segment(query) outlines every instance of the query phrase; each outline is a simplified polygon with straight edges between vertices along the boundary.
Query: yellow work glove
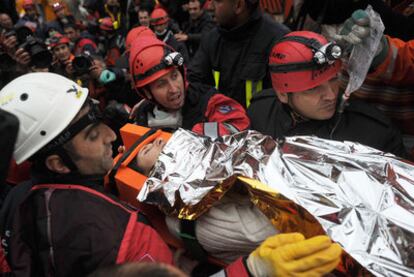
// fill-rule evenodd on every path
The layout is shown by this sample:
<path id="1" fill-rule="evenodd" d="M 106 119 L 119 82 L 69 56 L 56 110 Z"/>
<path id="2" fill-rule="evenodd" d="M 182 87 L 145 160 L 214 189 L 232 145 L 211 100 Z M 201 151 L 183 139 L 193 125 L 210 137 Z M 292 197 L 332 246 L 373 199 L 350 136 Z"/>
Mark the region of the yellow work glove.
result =
<path id="1" fill-rule="evenodd" d="M 303 235 L 299 233 L 289 233 L 287 234 L 281 234 L 273 236 L 264 241 L 255 251 L 251 253 L 247 260 L 247 265 L 250 272 L 254 277 L 277 276 L 299 276 L 308 277 L 321 276 L 332 271 L 339 263 L 342 250 L 338 244 L 332 243 L 329 237 L 325 236 L 317 236 L 306 240 Z"/>

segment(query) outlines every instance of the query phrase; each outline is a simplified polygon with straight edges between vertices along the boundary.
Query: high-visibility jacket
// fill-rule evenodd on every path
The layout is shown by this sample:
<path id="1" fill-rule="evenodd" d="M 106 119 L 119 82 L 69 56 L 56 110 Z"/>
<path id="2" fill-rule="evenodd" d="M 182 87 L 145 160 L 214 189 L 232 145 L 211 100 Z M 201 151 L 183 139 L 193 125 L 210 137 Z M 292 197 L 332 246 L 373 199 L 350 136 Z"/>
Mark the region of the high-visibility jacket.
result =
<path id="1" fill-rule="evenodd" d="M 368 74 L 362 86 L 350 96 L 373 104 L 391 118 L 394 124 L 399 127 L 404 135 L 408 138 L 414 136 L 414 125 L 412 124 L 414 117 L 414 46 L 414 40 L 405 42 L 399 39 L 386 36 L 389 47 L 384 61 Z M 341 75 L 341 87 L 345 88 L 348 82 L 348 78 L 346 74 Z M 408 149 L 414 146 L 410 139 L 406 139 L 405 144 Z"/>
<path id="2" fill-rule="evenodd" d="M 380 79 L 384 82 L 391 85 L 395 85 L 399 87 L 406 86 L 410 86 L 414 84 L 414 39 L 407 42 L 401 40 L 397 38 L 393 38 L 386 36 L 389 46 L 387 56 L 383 63 L 378 66 L 370 76 L 375 78 Z"/>
<path id="3" fill-rule="evenodd" d="M 203 36 L 199 47 L 188 68 L 188 79 L 190 83 L 201 83 L 208 84 L 215 87 L 221 93 L 236 100 L 245 107 L 249 107 L 251 98 L 262 90 L 271 87 L 271 82 L 268 67 L 268 59 L 271 48 L 274 43 L 289 31 L 287 27 L 274 21 L 261 13 L 258 8 L 250 17 L 250 19 L 242 26 L 229 30 L 219 27 L 214 28 Z"/>

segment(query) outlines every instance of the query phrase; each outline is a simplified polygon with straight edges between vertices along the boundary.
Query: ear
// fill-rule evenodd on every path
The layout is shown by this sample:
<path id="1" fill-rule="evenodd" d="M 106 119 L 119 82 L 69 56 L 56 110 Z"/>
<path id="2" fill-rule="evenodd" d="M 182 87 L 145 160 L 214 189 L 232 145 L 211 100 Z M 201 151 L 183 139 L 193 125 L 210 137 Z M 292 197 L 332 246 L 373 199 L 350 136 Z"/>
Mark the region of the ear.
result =
<path id="1" fill-rule="evenodd" d="M 278 98 L 280 101 L 281 102 L 285 104 L 288 104 L 289 97 L 287 93 L 276 92 L 276 94 Z"/>
<path id="2" fill-rule="evenodd" d="M 142 91 L 147 99 L 150 100 L 152 99 L 152 95 L 149 89 L 145 88 L 143 88 Z"/>
<path id="3" fill-rule="evenodd" d="M 245 1 L 247 0 L 236 0 L 235 3 L 234 8 L 234 12 L 238 15 L 244 12 L 246 8 L 246 3 Z"/>
<path id="4" fill-rule="evenodd" d="M 45 162 L 46 166 L 50 171 L 55 172 L 61 174 L 65 174 L 70 173 L 70 169 L 65 165 L 61 158 L 57 155 L 51 155 L 47 157 Z"/>

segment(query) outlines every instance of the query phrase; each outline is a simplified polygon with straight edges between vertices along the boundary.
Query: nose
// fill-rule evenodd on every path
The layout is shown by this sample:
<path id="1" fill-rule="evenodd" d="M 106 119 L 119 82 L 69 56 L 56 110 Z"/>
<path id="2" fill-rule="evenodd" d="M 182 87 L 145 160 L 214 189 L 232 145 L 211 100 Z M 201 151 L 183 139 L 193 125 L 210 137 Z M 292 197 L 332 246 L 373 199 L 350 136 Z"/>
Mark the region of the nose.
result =
<path id="1" fill-rule="evenodd" d="M 108 126 L 104 124 L 102 124 L 104 129 L 105 134 L 104 139 L 105 144 L 109 144 L 116 140 L 117 137 L 114 131 Z"/>
<path id="2" fill-rule="evenodd" d="M 328 100 L 328 101 L 336 99 L 337 95 L 337 90 L 332 86 L 329 83 L 321 87 L 322 91 L 322 96 L 324 100 Z"/>

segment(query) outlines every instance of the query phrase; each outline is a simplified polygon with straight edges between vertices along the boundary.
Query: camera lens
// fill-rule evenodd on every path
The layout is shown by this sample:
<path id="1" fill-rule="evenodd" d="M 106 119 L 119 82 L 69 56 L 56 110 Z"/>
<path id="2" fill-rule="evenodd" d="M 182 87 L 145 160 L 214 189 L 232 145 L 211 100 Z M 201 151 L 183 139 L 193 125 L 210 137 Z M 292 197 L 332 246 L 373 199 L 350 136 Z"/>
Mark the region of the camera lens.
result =
<path id="1" fill-rule="evenodd" d="M 89 73 L 89 68 L 90 68 L 92 64 L 90 59 L 91 58 L 80 55 L 82 56 L 79 56 L 75 57 L 72 63 L 74 70 L 77 73 L 75 74 L 81 75 Z"/>

